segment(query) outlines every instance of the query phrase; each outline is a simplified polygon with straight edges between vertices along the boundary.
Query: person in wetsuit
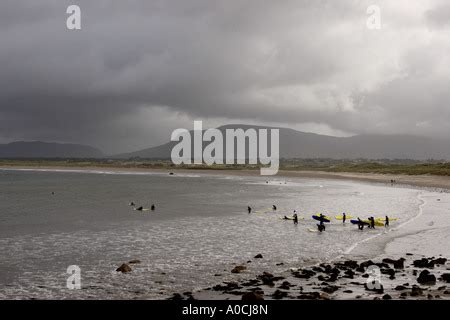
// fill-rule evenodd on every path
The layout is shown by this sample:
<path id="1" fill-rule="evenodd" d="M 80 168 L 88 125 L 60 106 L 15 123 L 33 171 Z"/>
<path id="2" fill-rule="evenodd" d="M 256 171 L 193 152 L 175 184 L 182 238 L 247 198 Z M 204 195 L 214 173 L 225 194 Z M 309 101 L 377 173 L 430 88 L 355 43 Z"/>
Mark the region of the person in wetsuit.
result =
<path id="1" fill-rule="evenodd" d="M 137 208 L 134 210 L 142 211 L 144 208 L 141 206 Z"/>
<path id="2" fill-rule="evenodd" d="M 318 226 L 318 228 L 320 232 L 325 231 L 325 226 L 324 221 L 325 217 L 321 212 L 320 217 L 320 222 Z"/>
<path id="3" fill-rule="evenodd" d="M 385 221 L 385 227 L 388 227 L 389 225 L 389 218 L 386 214 Z"/>
<path id="4" fill-rule="evenodd" d="M 151 206 L 151 210 L 154 211 L 155 210 L 155 206 L 153 203 Z"/>
<path id="5" fill-rule="evenodd" d="M 252 209 L 249 205 L 247 209 L 249 214 L 251 213 Z"/>
<path id="6" fill-rule="evenodd" d="M 273 205 L 272 208 L 275 212 L 277 209 L 276 205 Z"/>
<path id="7" fill-rule="evenodd" d="M 132 206 L 135 206 L 134 202 L 132 202 L 128 205 Z"/>
<path id="8" fill-rule="evenodd" d="M 294 214 L 293 217 L 294 224 L 297 225 L 298 223 L 298 218 L 297 214 Z"/>
<path id="9" fill-rule="evenodd" d="M 343 223 L 347 222 L 346 221 L 346 214 L 344 211 L 343 216 Z"/>
<path id="10" fill-rule="evenodd" d="M 364 223 L 358 216 L 358 228 L 359 230 L 363 230 L 364 228 Z"/>
<path id="11" fill-rule="evenodd" d="M 370 223 L 370 227 L 371 229 L 375 229 L 375 222 L 374 217 L 370 217 L 369 219 Z"/>

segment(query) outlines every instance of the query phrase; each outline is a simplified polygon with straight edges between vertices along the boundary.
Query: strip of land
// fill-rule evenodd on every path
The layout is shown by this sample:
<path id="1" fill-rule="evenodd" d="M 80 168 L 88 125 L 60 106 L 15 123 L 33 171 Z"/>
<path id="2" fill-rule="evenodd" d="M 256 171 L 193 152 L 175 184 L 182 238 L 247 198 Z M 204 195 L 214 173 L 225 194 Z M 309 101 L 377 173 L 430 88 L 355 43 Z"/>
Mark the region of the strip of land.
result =
<path id="1" fill-rule="evenodd" d="M 134 162 L 106 162 L 66 161 L 12 161 L 0 160 L 0 169 L 20 169 L 61 170 L 63 169 L 92 171 L 105 170 L 116 172 L 135 172 L 184 173 L 241 175 L 252 176 L 259 176 L 260 173 L 259 168 L 244 166 L 240 168 L 235 166 L 194 166 L 190 167 L 186 166 L 171 166 L 156 162 L 143 164 Z M 301 169 L 297 170 L 293 168 L 285 169 L 281 168 L 276 176 L 267 176 L 267 180 L 294 177 L 316 178 L 329 179 L 341 179 L 361 181 L 375 183 L 379 183 L 414 186 L 428 188 L 435 188 L 450 189 L 450 175 L 426 174 L 418 174 L 392 173 L 341 171 L 335 172 L 336 168 L 326 168 L 322 171 L 315 168 Z"/>

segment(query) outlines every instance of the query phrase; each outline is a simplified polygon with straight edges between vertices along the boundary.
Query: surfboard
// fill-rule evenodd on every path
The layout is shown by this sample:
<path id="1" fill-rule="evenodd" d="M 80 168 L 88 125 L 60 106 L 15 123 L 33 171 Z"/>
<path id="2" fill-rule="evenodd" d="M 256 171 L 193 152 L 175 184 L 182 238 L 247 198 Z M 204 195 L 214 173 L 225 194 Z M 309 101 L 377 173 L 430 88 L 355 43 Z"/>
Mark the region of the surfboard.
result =
<path id="1" fill-rule="evenodd" d="M 341 215 L 337 216 L 334 217 L 338 220 L 343 220 L 343 216 Z M 353 218 L 353 216 L 347 215 L 346 216 L 346 220 L 349 220 Z"/>
<path id="2" fill-rule="evenodd" d="M 331 221 L 330 217 L 326 216 L 324 216 L 321 220 L 320 215 L 316 214 L 318 215 L 313 215 L 312 218 L 316 220 L 321 221 L 323 218 L 323 222 L 325 222 L 329 223 Z"/>
<path id="3" fill-rule="evenodd" d="M 147 208 L 143 208 L 142 210 L 137 210 L 139 209 L 135 208 L 132 210 L 139 211 L 148 211 L 151 209 Z"/>
<path id="4" fill-rule="evenodd" d="M 313 229 L 311 228 L 307 230 L 310 232 L 320 232 L 316 229 Z"/>
<path id="5" fill-rule="evenodd" d="M 375 218 L 376 221 L 386 221 L 386 218 Z M 398 218 L 393 218 L 389 217 L 389 221 L 396 221 L 400 219 Z"/>
<path id="6" fill-rule="evenodd" d="M 383 223 L 379 221 L 375 220 L 375 226 L 384 227 L 384 223 Z M 370 221 L 366 219 L 362 220 L 361 220 L 364 224 L 368 226 L 370 225 Z M 349 221 L 353 224 L 357 224 L 360 222 L 357 220 L 351 220 Z"/>

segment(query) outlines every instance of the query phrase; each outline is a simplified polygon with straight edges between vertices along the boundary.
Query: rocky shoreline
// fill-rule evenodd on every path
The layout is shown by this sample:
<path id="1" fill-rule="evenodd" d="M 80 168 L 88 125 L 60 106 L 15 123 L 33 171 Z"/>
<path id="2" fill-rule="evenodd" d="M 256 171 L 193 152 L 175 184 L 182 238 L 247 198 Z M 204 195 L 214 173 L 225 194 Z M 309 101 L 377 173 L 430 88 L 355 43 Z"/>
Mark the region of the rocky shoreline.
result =
<path id="1" fill-rule="evenodd" d="M 378 261 L 369 260 L 365 261 L 345 260 L 331 263 L 323 263 L 308 267 L 292 268 L 276 276 L 268 271 L 251 278 L 243 278 L 239 281 L 223 282 L 211 287 L 195 292 L 176 293 L 168 299 L 178 300 L 189 299 L 217 299 L 253 301 L 267 299 L 307 299 L 311 300 L 346 299 L 372 299 L 376 300 L 405 299 L 450 299 L 450 289 L 448 285 L 450 281 L 450 267 L 448 259 L 441 256 L 437 257 L 415 257 L 411 254 L 406 254 L 405 256 L 397 259 L 385 258 Z M 230 272 L 244 274 L 250 270 L 251 260 L 244 265 L 237 265 Z M 262 259 L 262 255 L 258 255 L 254 259 Z"/>

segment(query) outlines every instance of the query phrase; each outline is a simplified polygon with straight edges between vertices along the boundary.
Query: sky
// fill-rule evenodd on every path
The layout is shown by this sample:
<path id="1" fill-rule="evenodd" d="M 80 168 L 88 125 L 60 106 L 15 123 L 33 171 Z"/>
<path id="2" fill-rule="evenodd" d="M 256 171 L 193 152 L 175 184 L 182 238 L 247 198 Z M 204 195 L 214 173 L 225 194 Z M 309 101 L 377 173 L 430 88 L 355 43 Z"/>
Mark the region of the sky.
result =
<path id="1" fill-rule="evenodd" d="M 450 135 L 450 2 L 443 0 L 394 0 L 381 1 L 345 0 L 274 1 L 254 0 L 227 1 L 207 0 L 145 0 L 137 1 L 39 0 L 1 0 L 0 5 L 0 143 L 22 140 L 37 140 L 89 144 L 111 154 L 132 151 L 166 142 L 175 128 L 193 129 L 193 120 L 203 120 L 206 128 L 232 123 L 254 124 L 287 127 L 303 131 L 339 136 L 362 134 L 410 134 L 445 138 Z M 68 30 L 66 8 L 73 3 L 81 8 L 81 30 Z M 380 28 L 369 28 L 367 23 L 374 15 L 368 9 L 372 4 L 379 8 Z"/>

